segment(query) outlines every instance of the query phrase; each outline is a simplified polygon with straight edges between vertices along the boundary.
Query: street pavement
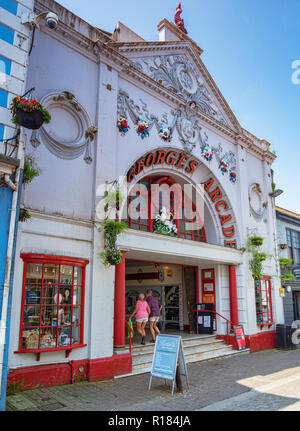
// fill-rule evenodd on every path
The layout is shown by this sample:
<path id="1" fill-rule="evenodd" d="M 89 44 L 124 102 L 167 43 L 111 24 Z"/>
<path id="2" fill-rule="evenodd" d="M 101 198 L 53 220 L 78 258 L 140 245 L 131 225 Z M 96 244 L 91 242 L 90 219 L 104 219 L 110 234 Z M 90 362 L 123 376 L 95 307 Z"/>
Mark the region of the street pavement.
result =
<path id="1" fill-rule="evenodd" d="M 94 383 L 84 382 L 67 385 L 27 390 L 7 397 L 7 411 L 184 411 L 276 411 L 285 410 L 300 411 L 300 349 L 294 350 L 281 350 L 273 349 L 255 353 L 238 355 L 226 358 L 191 364 L 187 365 L 190 386 L 188 391 L 184 377 L 182 377 L 184 392 L 171 394 L 171 384 L 160 379 L 153 377 L 151 391 L 148 390 L 149 374 L 139 375 Z"/>

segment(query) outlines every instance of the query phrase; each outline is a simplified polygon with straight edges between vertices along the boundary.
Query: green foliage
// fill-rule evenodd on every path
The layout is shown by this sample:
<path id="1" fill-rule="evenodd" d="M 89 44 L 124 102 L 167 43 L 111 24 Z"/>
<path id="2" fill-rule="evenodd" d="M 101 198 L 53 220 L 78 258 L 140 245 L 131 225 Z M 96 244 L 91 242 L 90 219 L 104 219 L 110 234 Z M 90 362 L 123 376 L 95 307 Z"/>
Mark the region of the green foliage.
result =
<path id="1" fill-rule="evenodd" d="M 250 270 L 251 268 L 252 274 L 254 279 L 260 279 L 262 276 L 262 268 L 263 270 L 262 262 L 266 260 L 267 256 L 266 253 L 262 253 L 254 252 L 252 255 L 252 257 L 249 262 Z"/>
<path id="2" fill-rule="evenodd" d="M 105 220 L 101 225 L 100 230 L 104 232 L 105 251 L 100 254 L 102 261 L 105 266 L 114 265 L 121 263 L 122 253 L 116 245 L 117 236 L 121 233 L 127 228 L 127 224 L 123 221 L 109 220 Z"/>
<path id="3" fill-rule="evenodd" d="M 107 211 L 109 207 L 116 207 L 117 210 L 119 210 L 119 208 L 122 202 L 125 198 L 121 193 L 119 190 L 115 190 L 107 192 L 106 192 L 104 196 L 105 202 L 106 202 L 105 209 Z"/>
<path id="4" fill-rule="evenodd" d="M 280 276 L 281 280 L 282 285 L 283 284 L 286 284 L 287 282 L 295 279 L 295 275 L 290 272 L 286 272 Z"/>
<path id="5" fill-rule="evenodd" d="M 30 211 L 24 208 L 20 208 L 19 213 L 19 221 L 22 222 L 23 222 L 31 218 L 31 214 Z"/>
<path id="6" fill-rule="evenodd" d="M 278 259 L 279 264 L 281 269 L 284 269 L 292 263 L 292 259 L 285 258 L 282 258 Z"/>
<path id="7" fill-rule="evenodd" d="M 259 251 L 259 247 L 263 244 L 264 238 L 256 235 L 252 235 L 254 236 L 248 237 L 248 239 L 247 246 L 243 248 L 243 251 L 247 251 L 251 253 L 251 258 L 249 262 L 249 266 L 252 273 L 253 278 L 256 280 L 261 278 L 263 274 L 262 272 L 263 270 L 263 266 L 262 262 L 266 260 L 267 258 L 267 254 L 263 252 Z"/>
<path id="8" fill-rule="evenodd" d="M 23 177 L 23 183 L 26 184 L 30 183 L 35 177 L 40 175 L 41 171 L 32 155 L 26 155 L 25 158 L 24 162 Z"/>
<path id="9" fill-rule="evenodd" d="M 254 246 L 257 247 L 262 245 L 264 240 L 264 238 L 262 237 L 257 236 L 253 236 L 248 238 L 248 242 L 250 246 Z"/>

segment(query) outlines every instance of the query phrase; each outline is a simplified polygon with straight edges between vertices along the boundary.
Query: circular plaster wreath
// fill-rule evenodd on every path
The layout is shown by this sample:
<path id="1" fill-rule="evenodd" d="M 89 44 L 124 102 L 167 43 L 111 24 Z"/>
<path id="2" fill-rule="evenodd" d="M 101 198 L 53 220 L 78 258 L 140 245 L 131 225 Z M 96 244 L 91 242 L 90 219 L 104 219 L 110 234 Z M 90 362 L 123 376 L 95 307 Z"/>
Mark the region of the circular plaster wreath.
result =
<path id="1" fill-rule="evenodd" d="M 37 147 L 40 143 L 40 136 L 45 145 L 51 153 L 60 158 L 65 159 L 76 159 L 84 153 L 84 160 L 88 163 L 92 163 L 91 143 L 94 139 L 97 128 L 91 124 L 88 114 L 78 102 L 73 94 L 67 91 L 53 92 L 48 94 L 41 99 L 41 103 L 51 112 L 52 121 L 48 124 L 43 124 L 39 131 L 34 131 L 31 140 L 32 146 Z"/>
<path id="2" fill-rule="evenodd" d="M 267 204 L 267 202 L 263 200 L 263 194 L 259 183 L 254 183 L 249 186 L 249 203 L 250 209 L 252 213 L 255 217 L 259 218 L 263 217 Z"/>

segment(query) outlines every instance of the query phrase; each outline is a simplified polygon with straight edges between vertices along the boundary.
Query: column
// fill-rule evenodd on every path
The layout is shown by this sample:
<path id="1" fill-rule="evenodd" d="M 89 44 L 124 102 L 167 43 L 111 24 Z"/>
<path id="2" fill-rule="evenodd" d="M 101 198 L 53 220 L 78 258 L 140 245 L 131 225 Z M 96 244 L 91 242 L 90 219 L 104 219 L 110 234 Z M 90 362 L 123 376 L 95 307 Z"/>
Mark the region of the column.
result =
<path id="1" fill-rule="evenodd" d="M 115 283 L 114 306 L 114 347 L 125 347 L 125 252 L 122 252 L 122 260 L 120 264 L 116 265 L 115 270 Z"/>
<path id="2" fill-rule="evenodd" d="M 237 325 L 239 324 L 238 313 L 238 301 L 237 294 L 236 273 L 236 269 L 234 265 L 230 265 L 229 268 L 229 286 L 230 306 L 230 319 L 232 323 L 232 325 Z"/>

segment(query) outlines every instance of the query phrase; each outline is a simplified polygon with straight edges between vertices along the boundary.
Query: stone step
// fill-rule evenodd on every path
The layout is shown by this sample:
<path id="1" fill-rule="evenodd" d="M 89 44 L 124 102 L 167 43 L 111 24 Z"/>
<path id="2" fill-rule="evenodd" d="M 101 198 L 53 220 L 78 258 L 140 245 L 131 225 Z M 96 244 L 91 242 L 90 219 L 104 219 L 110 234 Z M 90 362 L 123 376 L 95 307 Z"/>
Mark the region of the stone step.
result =
<path id="1" fill-rule="evenodd" d="M 204 357 L 204 354 L 200 359 L 196 357 L 188 359 L 185 360 L 186 364 L 212 360 L 216 360 L 230 356 L 233 356 L 243 354 L 248 354 L 250 353 L 250 349 L 246 349 L 242 351 L 233 350 L 220 352 L 213 352 L 207 353 Z M 150 365 L 133 370 L 132 373 L 116 376 L 114 377 L 117 378 L 122 378 L 140 374 L 150 373 L 152 368 L 152 362 Z"/>
<path id="2" fill-rule="evenodd" d="M 232 352 L 232 346 L 225 345 L 225 342 L 223 345 L 217 346 L 196 347 L 188 352 L 184 352 L 185 361 L 187 361 L 196 358 L 199 360 L 212 352 L 220 353 L 227 352 Z M 133 357 L 132 366 L 133 370 L 140 368 L 148 367 L 152 365 L 153 354 L 147 354 L 149 355 L 144 355 Z"/>
<path id="3" fill-rule="evenodd" d="M 186 338 L 182 339 L 184 348 L 189 346 L 192 345 L 192 346 L 200 344 L 206 344 L 210 342 L 222 342 L 222 340 L 217 340 L 215 335 L 211 335 L 203 336 L 199 335 L 201 336 Z M 154 347 L 155 345 L 156 344 L 147 342 L 147 344 L 143 346 L 144 345 L 133 345 L 132 348 L 132 353 L 138 352 L 153 351 L 154 351 Z"/>

